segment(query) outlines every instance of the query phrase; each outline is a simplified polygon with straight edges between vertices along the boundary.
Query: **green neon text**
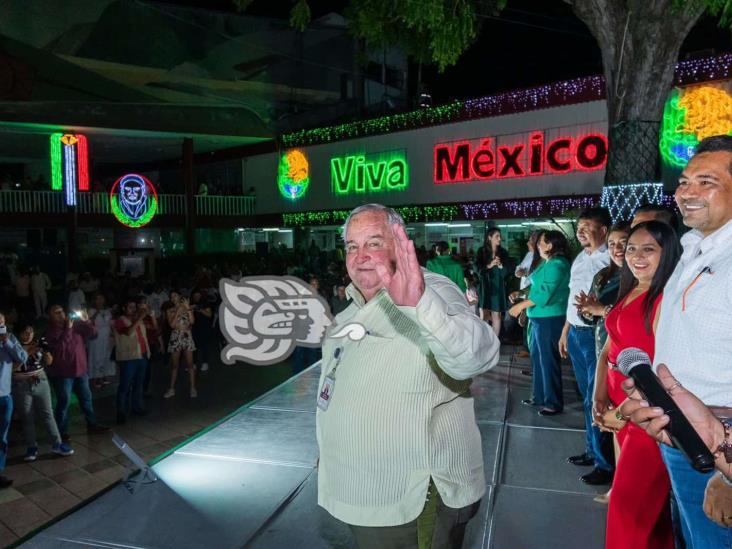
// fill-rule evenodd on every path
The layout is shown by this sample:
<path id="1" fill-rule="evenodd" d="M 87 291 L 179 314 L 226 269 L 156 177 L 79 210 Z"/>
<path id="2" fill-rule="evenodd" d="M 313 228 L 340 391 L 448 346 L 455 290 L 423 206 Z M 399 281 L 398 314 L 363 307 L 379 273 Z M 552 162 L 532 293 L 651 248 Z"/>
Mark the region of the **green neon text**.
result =
<path id="1" fill-rule="evenodd" d="M 409 168 L 404 151 L 376 155 L 372 158 L 367 158 L 365 154 L 348 155 L 331 159 L 331 182 L 334 193 L 340 195 L 359 193 L 390 191 L 402 191 L 407 188 L 409 181 Z"/>

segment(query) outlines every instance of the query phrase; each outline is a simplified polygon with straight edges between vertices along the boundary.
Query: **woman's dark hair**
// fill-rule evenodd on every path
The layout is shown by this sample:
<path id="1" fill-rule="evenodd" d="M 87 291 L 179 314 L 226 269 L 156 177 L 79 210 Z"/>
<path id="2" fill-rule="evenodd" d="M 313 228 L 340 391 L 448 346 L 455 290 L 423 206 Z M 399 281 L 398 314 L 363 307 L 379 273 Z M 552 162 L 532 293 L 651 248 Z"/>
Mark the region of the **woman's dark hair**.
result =
<path id="1" fill-rule="evenodd" d="M 492 247 L 489 241 L 490 237 L 497 233 L 500 233 L 500 229 L 496 227 L 491 227 L 486 233 L 484 239 L 484 245 L 477 250 L 476 262 L 480 270 L 484 269 L 493 259 L 493 252 Z M 496 251 L 496 255 L 501 259 L 502 263 L 506 264 L 508 259 L 508 252 L 503 247 L 499 246 Z"/>
<path id="2" fill-rule="evenodd" d="M 652 333 L 652 321 L 653 305 L 656 299 L 663 291 L 665 285 L 673 272 L 680 257 L 680 247 L 675 231 L 666 223 L 654 219 L 637 225 L 632 228 L 628 236 L 628 240 L 637 232 L 641 230 L 647 231 L 661 248 L 661 255 L 659 263 L 643 302 L 643 308 L 646 332 Z M 617 303 L 621 302 L 639 283 L 630 269 L 626 260 L 621 272 Z"/>
<path id="3" fill-rule="evenodd" d="M 598 283 L 600 288 L 604 287 L 620 269 L 612 259 L 608 266 L 598 272 Z M 608 238 L 612 232 L 623 232 L 627 234 L 630 232 L 630 224 L 626 222 L 619 222 L 612 226 L 607 234 Z"/>
<path id="4" fill-rule="evenodd" d="M 559 256 L 569 260 L 569 246 L 568 241 L 563 232 L 556 230 L 545 230 L 539 235 L 539 239 L 544 238 L 545 241 L 552 246 L 550 254 L 550 258 Z"/>

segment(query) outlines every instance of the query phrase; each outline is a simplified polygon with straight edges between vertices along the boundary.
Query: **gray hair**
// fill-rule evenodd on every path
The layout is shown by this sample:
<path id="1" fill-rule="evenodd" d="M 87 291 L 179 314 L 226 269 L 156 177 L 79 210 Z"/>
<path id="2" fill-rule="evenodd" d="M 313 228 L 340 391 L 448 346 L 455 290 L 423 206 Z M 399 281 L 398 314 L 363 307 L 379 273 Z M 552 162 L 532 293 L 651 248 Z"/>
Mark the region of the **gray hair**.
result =
<path id="1" fill-rule="evenodd" d="M 350 221 L 356 216 L 362 213 L 369 212 L 376 212 L 384 214 L 388 224 L 397 224 L 406 228 L 404 220 L 400 214 L 397 211 L 390 207 L 375 203 L 370 203 L 359 206 L 351 211 L 342 228 L 342 238 L 346 240 L 347 231 Z"/>

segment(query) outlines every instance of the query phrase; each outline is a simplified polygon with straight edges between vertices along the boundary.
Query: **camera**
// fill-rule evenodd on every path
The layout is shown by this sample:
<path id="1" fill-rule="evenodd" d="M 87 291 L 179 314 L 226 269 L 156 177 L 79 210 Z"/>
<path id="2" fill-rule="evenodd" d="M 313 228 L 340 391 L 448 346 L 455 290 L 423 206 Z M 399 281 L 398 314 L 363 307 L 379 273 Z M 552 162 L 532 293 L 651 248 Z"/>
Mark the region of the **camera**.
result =
<path id="1" fill-rule="evenodd" d="M 7 326 L 3 324 L 4 325 L 0 325 L 0 335 L 6 335 L 7 333 Z"/>

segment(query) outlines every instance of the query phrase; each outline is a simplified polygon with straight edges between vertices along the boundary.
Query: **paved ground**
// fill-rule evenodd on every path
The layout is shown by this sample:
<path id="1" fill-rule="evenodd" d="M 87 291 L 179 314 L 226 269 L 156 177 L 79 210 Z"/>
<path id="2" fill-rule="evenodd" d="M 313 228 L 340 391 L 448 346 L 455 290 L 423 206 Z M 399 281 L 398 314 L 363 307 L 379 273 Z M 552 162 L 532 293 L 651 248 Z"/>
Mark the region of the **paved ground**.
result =
<path id="1" fill-rule="evenodd" d="M 14 480 L 13 487 L 0 491 L 0 548 L 9 545 L 69 511 L 117 481 L 123 476 L 127 461 L 112 443 L 109 435 L 87 435 L 78 407 L 74 404 L 70 432 L 75 455 L 66 458 L 50 455 L 50 444 L 41 444 L 39 460 L 30 464 L 22 461 L 25 449 L 20 421 L 14 421 L 11 427 L 8 465 L 5 474 Z M 167 385 L 167 373 L 161 363 L 154 364 L 152 387 L 154 396 L 146 401 L 150 414 L 143 418 L 133 417 L 123 426 L 115 426 L 114 385 L 95 393 L 95 409 L 102 422 L 109 425 L 145 459 L 150 460 L 171 449 L 190 437 L 291 376 L 290 362 L 266 367 L 244 366 L 228 366 L 212 361 L 210 372 L 201 373 L 198 387 L 199 397 L 194 400 L 188 397 L 187 376 L 179 376 L 178 394 L 168 401 L 160 398 Z M 38 424 L 37 433 L 41 443 L 46 432 Z"/>

